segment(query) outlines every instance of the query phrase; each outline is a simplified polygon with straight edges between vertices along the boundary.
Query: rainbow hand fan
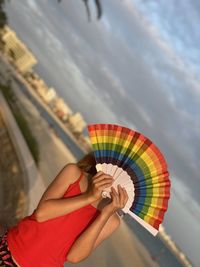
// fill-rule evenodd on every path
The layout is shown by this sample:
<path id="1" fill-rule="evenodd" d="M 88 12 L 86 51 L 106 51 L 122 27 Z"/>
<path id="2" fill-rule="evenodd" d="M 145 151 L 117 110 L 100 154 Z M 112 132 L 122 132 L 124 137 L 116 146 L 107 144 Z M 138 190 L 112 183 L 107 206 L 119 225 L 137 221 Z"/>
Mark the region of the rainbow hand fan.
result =
<path id="1" fill-rule="evenodd" d="M 96 166 L 97 172 L 102 171 L 107 174 L 110 174 L 115 179 L 112 185 L 117 191 L 117 185 L 119 184 L 126 189 L 129 196 L 129 198 L 125 206 L 122 210 L 125 213 L 127 213 L 131 216 L 150 232 L 155 236 L 159 230 L 159 226 L 162 222 L 168 206 L 168 202 L 170 195 L 170 188 L 171 184 L 169 178 L 169 173 L 167 169 L 167 164 L 162 154 L 156 145 L 142 134 L 122 126 L 111 124 L 92 124 L 87 126 L 89 135 L 92 145 L 96 162 Z M 103 192 L 104 196 L 110 197 L 111 187 L 107 187 Z"/>

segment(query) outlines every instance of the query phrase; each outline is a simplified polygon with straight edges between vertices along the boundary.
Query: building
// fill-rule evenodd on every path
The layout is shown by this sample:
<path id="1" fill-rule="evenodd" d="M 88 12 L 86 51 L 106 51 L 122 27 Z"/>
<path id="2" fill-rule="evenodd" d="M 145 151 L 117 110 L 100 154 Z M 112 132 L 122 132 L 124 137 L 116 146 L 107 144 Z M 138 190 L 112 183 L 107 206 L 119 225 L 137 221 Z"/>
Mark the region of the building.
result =
<path id="1" fill-rule="evenodd" d="M 37 74 L 33 73 L 27 73 L 26 75 L 26 79 L 29 83 L 35 90 L 38 94 L 46 103 L 56 96 L 55 90 L 52 87 L 49 91 L 49 89 L 47 85 L 44 80 L 41 79 Z"/>
<path id="2" fill-rule="evenodd" d="M 87 125 L 82 116 L 79 112 L 76 112 L 76 113 L 69 117 L 69 122 L 72 128 L 72 132 L 73 131 L 77 133 L 81 133 L 86 126 Z"/>
<path id="3" fill-rule="evenodd" d="M 1 41 L 3 42 L 4 46 L 4 53 L 9 56 L 12 61 L 17 68 L 20 72 L 25 73 L 30 70 L 31 70 L 33 66 L 37 64 L 37 60 L 34 55 L 30 52 L 26 45 L 17 37 L 15 32 L 11 30 L 8 26 L 5 26 L 2 31 L 1 34 Z"/>
<path id="4" fill-rule="evenodd" d="M 40 86 L 39 84 L 36 88 L 36 90 L 39 96 L 45 101 L 45 98 L 48 91 L 48 88 L 45 86 Z"/>
<path id="5" fill-rule="evenodd" d="M 57 112 L 58 117 L 59 117 L 64 120 L 67 120 L 72 114 L 73 113 L 69 106 L 66 104 L 62 98 L 56 98 L 54 102 L 54 105 L 53 109 L 56 114 Z"/>
<path id="6" fill-rule="evenodd" d="M 45 80 L 43 80 L 39 78 L 40 79 L 34 79 L 30 80 L 29 78 L 29 82 L 31 85 L 42 99 L 45 101 L 46 96 L 48 93 L 48 88 L 45 82 L 43 81 Z"/>
<path id="7" fill-rule="evenodd" d="M 46 93 L 44 97 L 44 101 L 48 104 L 50 104 L 54 99 L 55 101 L 56 96 L 56 92 L 55 92 L 54 88 L 50 88 Z"/>

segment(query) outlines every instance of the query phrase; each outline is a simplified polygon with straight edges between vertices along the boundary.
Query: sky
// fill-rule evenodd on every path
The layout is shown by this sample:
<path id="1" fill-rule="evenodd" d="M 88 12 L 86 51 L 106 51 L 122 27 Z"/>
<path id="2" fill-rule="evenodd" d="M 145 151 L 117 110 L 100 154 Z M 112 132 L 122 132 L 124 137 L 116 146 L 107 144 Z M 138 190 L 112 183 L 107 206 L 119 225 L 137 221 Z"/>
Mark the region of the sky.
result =
<path id="1" fill-rule="evenodd" d="M 27 0 L 15 1 L 11 0 L 6 9 L 11 26 L 37 57 L 38 63 L 35 69 L 44 79 L 48 85 L 54 87 L 74 111 L 80 111 L 87 123 L 113 123 L 120 124 L 140 132 L 157 144 L 165 156 L 168 163 L 172 185 L 172 194 L 169 204 L 169 209 L 165 216 L 164 226 L 174 239 L 196 266 L 200 266 L 200 256 L 198 251 L 200 231 L 199 223 L 200 217 L 200 177 L 198 168 L 200 153 L 200 51 L 199 46 L 200 32 L 198 28 L 200 24 L 200 5 L 198 0 L 191 1 L 181 0 L 177 6 L 177 1 L 117 0 L 102 1 L 103 9 L 103 18 L 97 22 L 94 4 L 90 0 L 90 5 L 92 12 L 92 22 L 88 22 L 85 9 L 81 0 L 66 0 L 59 4 L 54 0 Z"/>

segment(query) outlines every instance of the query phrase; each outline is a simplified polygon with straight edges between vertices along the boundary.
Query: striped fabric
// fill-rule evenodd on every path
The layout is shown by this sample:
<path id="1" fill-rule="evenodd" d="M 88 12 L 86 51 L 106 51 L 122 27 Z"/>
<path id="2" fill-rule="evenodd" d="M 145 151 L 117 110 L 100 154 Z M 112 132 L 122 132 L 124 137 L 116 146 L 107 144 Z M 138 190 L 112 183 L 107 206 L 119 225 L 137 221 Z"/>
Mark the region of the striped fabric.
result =
<path id="1" fill-rule="evenodd" d="M 3 236 L 0 236 L 0 266 L 5 267 L 17 267 L 17 266 L 13 260 L 11 256 L 11 253 L 8 248 L 7 241 L 7 235 L 8 231 L 7 229 Z"/>

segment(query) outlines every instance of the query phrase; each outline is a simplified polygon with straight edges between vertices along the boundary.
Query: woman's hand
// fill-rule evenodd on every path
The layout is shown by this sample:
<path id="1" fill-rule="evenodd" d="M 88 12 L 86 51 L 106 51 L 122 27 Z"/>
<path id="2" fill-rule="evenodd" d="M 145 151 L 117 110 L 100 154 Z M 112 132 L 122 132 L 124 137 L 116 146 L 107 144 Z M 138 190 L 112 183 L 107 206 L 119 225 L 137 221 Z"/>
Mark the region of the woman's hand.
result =
<path id="1" fill-rule="evenodd" d="M 88 186 L 86 193 L 87 197 L 89 197 L 93 202 L 97 200 L 102 198 L 102 192 L 105 188 L 110 187 L 114 180 L 113 177 L 109 175 L 104 173 L 101 171 L 99 171 L 94 177 L 93 175 L 91 182 Z"/>
<path id="2" fill-rule="evenodd" d="M 102 212 L 109 213 L 111 215 L 117 211 L 119 209 L 123 209 L 125 206 L 128 200 L 128 195 L 126 190 L 119 185 L 118 186 L 118 194 L 117 191 L 113 188 L 115 187 L 111 187 L 111 191 L 110 196 L 111 194 L 111 202 L 102 209 Z"/>

